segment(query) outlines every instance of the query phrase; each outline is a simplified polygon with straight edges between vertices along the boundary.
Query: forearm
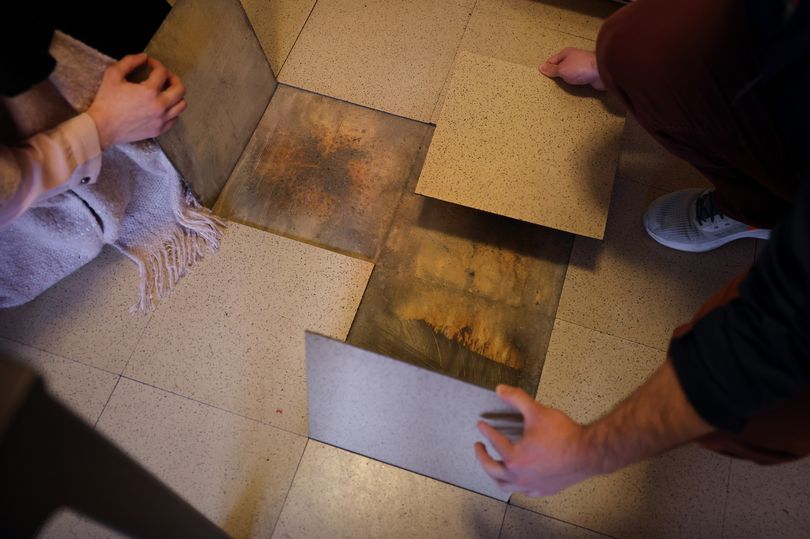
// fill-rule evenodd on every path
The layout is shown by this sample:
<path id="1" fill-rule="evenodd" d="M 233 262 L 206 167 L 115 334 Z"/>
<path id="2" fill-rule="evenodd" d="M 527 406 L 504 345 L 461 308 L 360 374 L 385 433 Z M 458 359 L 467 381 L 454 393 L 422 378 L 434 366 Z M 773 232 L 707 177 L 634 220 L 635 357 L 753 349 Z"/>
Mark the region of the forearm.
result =
<path id="1" fill-rule="evenodd" d="M 645 383 L 604 417 L 584 429 L 583 442 L 595 473 L 610 473 L 634 463 L 656 455 L 689 442 L 713 430 L 697 413 L 689 402 L 678 380 L 671 361 L 667 360 Z"/>
<path id="2" fill-rule="evenodd" d="M 85 113 L 65 122 L 53 130 L 35 135 L 19 147 L 0 147 L 0 229 L 21 215 L 32 205 L 39 201 L 81 184 L 95 181 L 100 169 L 100 150 L 97 132 L 92 119 Z"/>

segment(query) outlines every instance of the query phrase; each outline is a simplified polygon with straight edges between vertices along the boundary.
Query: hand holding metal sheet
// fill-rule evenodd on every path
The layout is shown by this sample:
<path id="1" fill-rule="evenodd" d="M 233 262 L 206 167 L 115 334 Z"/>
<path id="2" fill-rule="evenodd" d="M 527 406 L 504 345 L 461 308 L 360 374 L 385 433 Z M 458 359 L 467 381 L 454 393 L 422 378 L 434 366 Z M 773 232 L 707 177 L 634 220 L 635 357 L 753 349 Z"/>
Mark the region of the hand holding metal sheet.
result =
<path id="1" fill-rule="evenodd" d="M 590 462 L 589 453 L 583 434 L 586 428 L 575 422 L 561 411 L 543 406 L 522 390 L 509 386 L 502 385 L 497 387 L 497 394 L 505 403 L 518 409 L 523 418 L 522 435 L 515 440 L 516 424 L 513 416 L 508 423 L 501 417 L 489 415 L 498 422 L 491 424 L 483 420 L 478 422 L 478 428 L 503 460 L 495 460 L 480 441 L 474 445 L 476 456 L 486 472 L 505 492 L 519 492 L 534 496 L 551 495 L 594 474 L 586 463 Z"/>

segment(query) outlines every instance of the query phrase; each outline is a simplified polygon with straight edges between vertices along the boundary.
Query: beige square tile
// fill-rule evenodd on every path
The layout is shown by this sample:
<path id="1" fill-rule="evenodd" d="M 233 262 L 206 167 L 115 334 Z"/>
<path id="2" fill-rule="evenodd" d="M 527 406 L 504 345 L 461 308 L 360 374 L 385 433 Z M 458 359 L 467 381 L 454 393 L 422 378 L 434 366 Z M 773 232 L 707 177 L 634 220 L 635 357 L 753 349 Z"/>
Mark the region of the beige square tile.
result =
<path id="1" fill-rule="evenodd" d="M 600 476 L 574 486 L 552 497 L 530 499 L 522 495 L 513 495 L 513 504 L 611 536 L 625 538 L 716 538 L 721 534 L 723 508 L 725 503 L 729 458 L 690 446 L 638 464 L 608 476 Z"/>
<path id="2" fill-rule="evenodd" d="M 530 66 L 535 68 L 553 54 L 566 47 L 574 47 L 595 51 L 595 43 L 593 38 L 585 38 L 564 33 L 543 25 L 545 19 L 528 9 L 514 13 L 505 5 L 498 9 L 491 9 L 493 0 L 482 0 L 474 11 L 462 41 L 460 49 L 514 63 Z M 550 6 L 548 2 L 524 1 L 522 3 L 540 6 Z"/>
<path id="3" fill-rule="evenodd" d="M 276 80 L 239 0 L 178 0 L 145 51 L 162 62 L 182 79 L 187 88 L 186 100 L 189 106 L 172 130 L 160 136 L 158 140 L 164 151 L 204 203 L 209 206 L 213 204 L 252 134 L 276 87 Z"/>
<path id="4" fill-rule="evenodd" d="M 718 537 L 722 523 L 722 511 L 725 501 L 729 459 L 694 447 L 687 447 L 641 463 L 611 475 L 594 478 L 551 497 L 531 499 L 524 496 L 512 496 L 513 504 L 599 532 L 619 537 Z M 642 383 L 665 358 L 661 351 L 562 321 L 556 321 L 538 392 L 538 399 L 545 404 L 562 410 L 579 422 L 588 422 L 599 418 Z"/>
<path id="5" fill-rule="evenodd" d="M 726 509 L 723 536 L 730 539 L 743 537 L 750 538 L 763 538 L 777 537 L 785 539 L 793 539 L 806 538 L 810 529 L 810 492 L 807 487 L 810 482 L 810 459 L 806 459 L 793 463 L 776 466 L 760 466 L 749 462 L 733 461 L 731 469 L 728 501 Z"/>
<path id="6" fill-rule="evenodd" d="M 531 68 L 466 52 L 459 52 L 448 92 L 416 191 L 420 194 L 541 225 L 595 238 L 602 238 L 619 152 L 619 141 L 623 119 L 606 109 L 603 94 L 578 88 L 575 95 Z"/>
<path id="7" fill-rule="evenodd" d="M 55 396 L 78 414 L 91 425 L 95 424 L 112 392 L 118 379 L 117 375 L 45 352 L 37 349 L 0 338 L 0 354 L 27 364 L 39 372 L 45 380 L 47 389 Z"/>
<path id="8" fill-rule="evenodd" d="M 58 512 L 51 517 L 37 535 L 38 539 L 119 539 L 127 537 L 105 526 L 71 510 L 66 509 Z"/>
<path id="9" fill-rule="evenodd" d="M 276 76 L 278 75 L 299 34 L 303 28 L 317 0 L 241 0 L 243 6 Z"/>
<path id="10" fill-rule="evenodd" d="M 471 1 L 458 2 L 426 0 L 395 1 L 321 0 L 317 4 L 280 74 L 280 82 L 351 102 L 420 121 L 429 121 L 448 73 L 471 11 Z"/>
<path id="11" fill-rule="evenodd" d="M 537 17 L 521 15 L 511 16 L 490 1 L 479 3 L 473 12 L 464 34 L 459 50 L 469 52 L 535 68 L 549 56 L 562 49 L 569 46 L 591 50 L 595 49 L 595 43 L 591 40 L 551 30 L 540 25 Z M 446 96 L 449 78 L 443 86 L 439 100 L 430 120 L 436 124 Z"/>
<path id="12" fill-rule="evenodd" d="M 504 18 L 521 18 L 531 22 L 535 26 L 552 29 L 557 31 L 592 40 L 596 40 L 599 31 L 604 21 L 620 7 L 612 1 L 596 0 L 479 0 L 476 9 L 482 11 L 491 11 Z"/>
<path id="13" fill-rule="evenodd" d="M 508 506 L 499 539 L 535 539 L 540 538 L 553 539 L 599 539 L 605 536 L 580 527 L 513 506 Z"/>
<path id="14" fill-rule="evenodd" d="M 273 537 L 278 539 L 311 537 L 350 538 L 370 537 L 381 538 L 496 538 L 506 506 L 501 502 L 345 451 L 309 440 Z"/>
<path id="15" fill-rule="evenodd" d="M 345 339 L 372 269 L 371 264 L 247 227 L 230 224 L 218 255 L 206 260 L 178 285 L 173 297 L 161 304 L 155 313 L 126 371 L 126 376 L 301 434 L 306 434 L 306 408 L 304 331 L 309 330 L 340 339 Z"/>
<path id="16" fill-rule="evenodd" d="M 557 314 L 558 318 L 666 351 L 672 331 L 679 325 L 689 321 L 700 305 L 736 275 L 748 269 L 753 262 L 754 244 L 753 240 L 741 240 L 707 253 L 685 253 L 663 247 L 649 237 L 643 227 L 642 218 L 648 204 L 666 192 L 630 181 L 617 180 L 604 241 L 600 242 L 584 238 L 576 238 Z"/>
<path id="17" fill-rule="evenodd" d="M 74 360 L 115 373 L 122 371 L 148 321 L 148 317 L 130 315 L 129 309 L 138 300 L 138 271 L 133 263 L 111 247 L 106 247 L 97 258 L 72 275 L 64 279 L 33 301 L 19 307 L 0 310 L 0 336 L 21 343 L 26 344 L 62 357 Z"/>
<path id="18" fill-rule="evenodd" d="M 233 537 L 269 537 L 280 512 L 306 442 L 305 438 L 148 386 L 122 378 L 99 422 L 100 430 L 199 510 Z"/>
<path id="19" fill-rule="evenodd" d="M 588 423 L 597 419 L 628 395 L 650 376 L 666 358 L 666 354 L 660 350 L 645 346 L 560 320 L 556 320 L 538 389 L 537 399 L 547 405 L 561 408 L 579 423 Z"/>
<path id="20" fill-rule="evenodd" d="M 632 116 L 628 115 L 622 138 L 620 156 L 617 177 L 630 180 L 669 191 L 693 187 L 706 187 L 710 186 L 709 182 L 694 168 L 685 161 L 676 157 L 670 153 L 653 138 Z"/>

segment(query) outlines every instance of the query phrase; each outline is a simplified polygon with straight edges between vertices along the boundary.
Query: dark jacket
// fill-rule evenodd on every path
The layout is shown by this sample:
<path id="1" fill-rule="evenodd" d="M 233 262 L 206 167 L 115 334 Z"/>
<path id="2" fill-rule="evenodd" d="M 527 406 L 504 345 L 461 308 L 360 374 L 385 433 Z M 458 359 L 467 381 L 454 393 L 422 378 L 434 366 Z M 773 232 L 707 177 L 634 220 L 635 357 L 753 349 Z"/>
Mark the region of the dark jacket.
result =
<path id="1" fill-rule="evenodd" d="M 750 0 L 752 20 L 760 33 L 762 49 L 760 76 L 740 92 L 757 91 L 773 104 L 773 112 L 794 153 L 798 176 L 802 178 L 800 195 L 788 217 L 774 230 L 772 238 L 741 287 L 739 298 L 701 319 L 689 333 L 671 343 L 670 352 L 677 374 L 689 400 L 704 419 L 722 430 L 741 430 L 752 415 L 770 409 L 795 396 L 810 386 L 810 165 L 810 16 L 810 0 L 805 0 L 786 22 L 775 7 L 781 3 L 765 0 Z"/>

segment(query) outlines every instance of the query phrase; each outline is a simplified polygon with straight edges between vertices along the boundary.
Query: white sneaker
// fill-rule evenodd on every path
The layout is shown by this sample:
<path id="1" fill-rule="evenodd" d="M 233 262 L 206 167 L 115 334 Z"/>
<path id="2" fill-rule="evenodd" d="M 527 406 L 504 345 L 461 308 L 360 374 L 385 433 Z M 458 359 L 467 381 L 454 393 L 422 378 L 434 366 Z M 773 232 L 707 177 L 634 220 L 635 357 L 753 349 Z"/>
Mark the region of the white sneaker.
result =
<path id="1" fill-rule="evenodd" d="M 766 240 L 770 238 L 770 230 L 755 228 L 723 215 L 713 203 L 713 190 L 696 188 L 681 190 L 662 196 L 651 204 L 644 217 L 644 225 L 649 235 L 660 244 L 676 250 L 691 252 L 703 252 L 715 249 L 734 240 L 745 238 L 756 238 Z"/>

